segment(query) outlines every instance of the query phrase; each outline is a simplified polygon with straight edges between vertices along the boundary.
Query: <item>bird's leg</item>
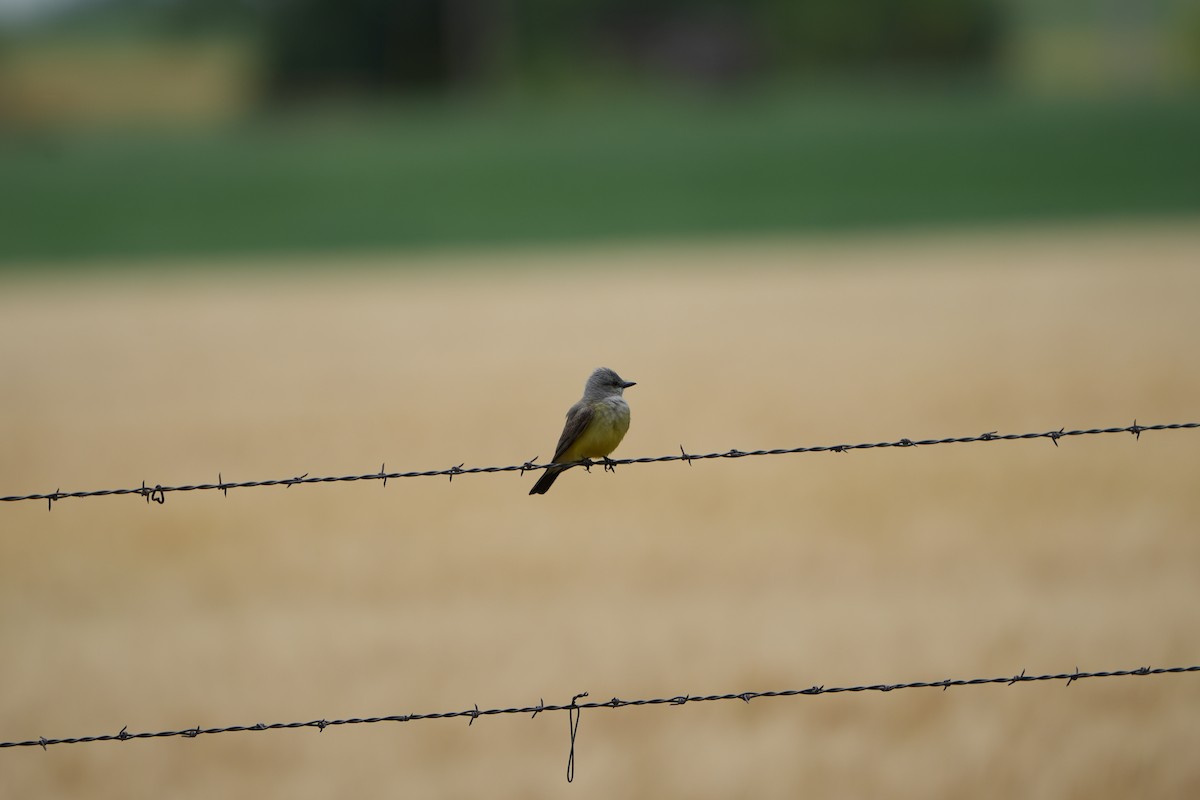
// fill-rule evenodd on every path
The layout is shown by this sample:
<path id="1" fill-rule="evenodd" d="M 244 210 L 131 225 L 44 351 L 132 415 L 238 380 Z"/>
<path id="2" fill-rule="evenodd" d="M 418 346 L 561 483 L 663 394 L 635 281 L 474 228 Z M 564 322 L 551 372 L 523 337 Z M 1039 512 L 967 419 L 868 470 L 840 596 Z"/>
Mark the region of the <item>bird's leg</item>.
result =
<path id="1" fill-rule="evenodd" d="M 603 466 L 605 471 L 613 472 L 615 473 L 616 462 L 608 457 L 609 456 L 604 456 L 602 459 Z"/>

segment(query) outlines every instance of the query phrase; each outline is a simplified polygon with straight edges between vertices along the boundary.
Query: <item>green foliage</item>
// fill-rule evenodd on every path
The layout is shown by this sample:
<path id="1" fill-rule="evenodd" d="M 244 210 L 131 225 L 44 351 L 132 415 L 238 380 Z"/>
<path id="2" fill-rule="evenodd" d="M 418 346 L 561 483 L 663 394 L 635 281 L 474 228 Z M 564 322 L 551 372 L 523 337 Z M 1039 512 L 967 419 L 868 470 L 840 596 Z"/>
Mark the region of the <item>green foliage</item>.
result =
<path id="1" fill-rule="evenodd" d="M 703 83 L 719 83 L 791 72 L 817 65 L 860 71 L 885 66 L 943 66 L 985 68 L 992 63 L 1004 29 L 999 0 L 676 0 L 513 0 L 509 4 L 459 0 L 296 0 L 267 6 L 263 27 L 272 89 L 289 94 L 332 84 L 369 90 L 442 89 L 457 85 L 503 82 L 515 78 L 534 85 L 571 75 L 615 74 L 628 81 L 663 75 Z"/>
<path id="2" fill-rule="evenodd" d="M 797 3 L 781 1 L 771 3 L 777 16 L 774 38 L 781 57 L 792 63 L 827 64 L 861 67 L 875 65 L 928 66 L 986 66 L 993 61 L 1005 30 L 1001 9 L 995 0 L 911 0 L 901 3 L 890 0 L 809 0 Z"/>
<path id="3" fill-rule="evenodd" d="M 276 96 L 288 96 L 311 91 L 384 91 L 443 87 L 451 76 L 444 32 L 446 4 L 435 0 L 335 0 L 295 0 L 268 6 L 263 24 L 264 58 L 270 92 Z"/>

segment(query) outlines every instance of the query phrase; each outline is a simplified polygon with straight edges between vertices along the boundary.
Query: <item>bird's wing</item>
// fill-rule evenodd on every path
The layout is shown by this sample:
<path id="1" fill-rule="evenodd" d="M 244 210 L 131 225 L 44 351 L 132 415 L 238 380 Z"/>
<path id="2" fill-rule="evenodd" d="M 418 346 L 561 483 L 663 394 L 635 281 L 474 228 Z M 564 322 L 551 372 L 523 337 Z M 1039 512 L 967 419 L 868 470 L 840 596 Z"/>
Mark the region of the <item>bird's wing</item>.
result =
<path id="1" fill-rule="evenodd" d="M 581 400 L 570 408 L 566 416 L 566 422 L 558 443 L 552 461 L 557 462 L 584 432 L 588 427 L 594 416 L 594 408 L 589 404 Z"/>

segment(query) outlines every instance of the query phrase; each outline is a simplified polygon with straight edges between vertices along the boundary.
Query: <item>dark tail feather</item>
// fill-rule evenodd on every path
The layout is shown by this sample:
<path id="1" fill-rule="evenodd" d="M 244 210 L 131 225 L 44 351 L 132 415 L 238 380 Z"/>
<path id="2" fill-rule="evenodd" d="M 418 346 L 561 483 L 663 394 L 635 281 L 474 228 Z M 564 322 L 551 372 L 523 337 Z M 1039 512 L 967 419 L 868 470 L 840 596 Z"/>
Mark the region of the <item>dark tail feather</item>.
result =
<path id="1" fill-rule="evenodd" d="M 531 489 L 529 494 L 545 494 L 551 487 L 561 472 L 565 471 L 566 467 L 551 467 L 546 469 Z"/>

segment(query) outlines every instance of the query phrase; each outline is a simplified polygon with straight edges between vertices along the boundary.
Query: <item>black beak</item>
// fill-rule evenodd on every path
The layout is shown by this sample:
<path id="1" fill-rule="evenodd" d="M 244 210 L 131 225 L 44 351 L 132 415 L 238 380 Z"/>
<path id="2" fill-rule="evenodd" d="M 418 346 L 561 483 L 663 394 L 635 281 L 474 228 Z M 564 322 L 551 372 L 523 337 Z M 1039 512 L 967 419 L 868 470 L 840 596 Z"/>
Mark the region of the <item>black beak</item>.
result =
<path id="1" fill-rule="evenodd" d="M 636 382 L 624 381 L 620 384 L 622 389 L 631 387 L 636 385 Z"/>

